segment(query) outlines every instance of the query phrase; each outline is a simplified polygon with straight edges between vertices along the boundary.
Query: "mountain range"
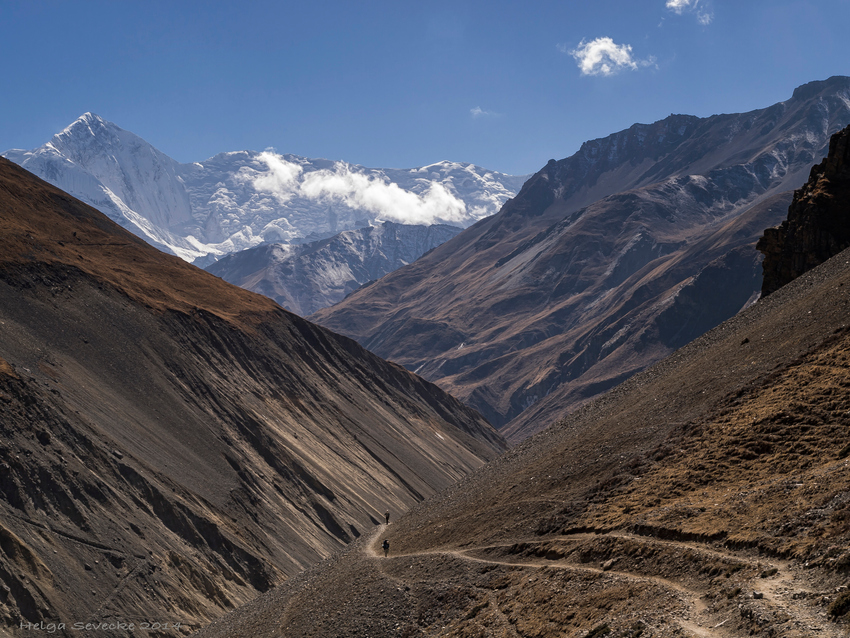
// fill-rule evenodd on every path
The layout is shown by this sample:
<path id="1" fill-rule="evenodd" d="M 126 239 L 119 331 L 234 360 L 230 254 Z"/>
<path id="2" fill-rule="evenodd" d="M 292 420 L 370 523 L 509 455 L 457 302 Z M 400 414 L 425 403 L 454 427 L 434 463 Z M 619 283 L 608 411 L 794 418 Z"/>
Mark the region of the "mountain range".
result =
<path id="1" fill-rule="evenodd" d="M 202 629 L 198 638 L 254 638 L 399 636 L 638 638 L 780 636 L 784 638 L 844 638 L 850 628 L 850 386 L 850 328 L 850 248 L 817 265 L 822 245 L 840 246 L 850 208 L 850 126 L 832 140 L 829 157 L 812 171 L 810 180 L 797 193 L 782 232 L 765 247 L 781 273 L 805 261 L 811 268 L 651 367 L 640 372 L 408 512 L 402 518 L 349 545 L 346 550 Z M 834 233 L 835 210 L 844 210 L 841 233 Z"/>
<path id="2" fill-rule="evenodd" d="M 516 443 L 512 449 L 480 414 L 409 370 L 174 256 L 163 254 L 85 203 L 0 158 L 0 621 L 5 629 L 76 635 L 87 622 L 110 635 L 139 635 L 128 623 L 161 622 L 156 635 L 247 636 L 519 636 L 600 638 L 749 635 L 838 638 L 846 634 L 850 603 L 846 580 L 850 565 L 850 396 L 848 388 L 850 254 L 830 256 L 850 242 L 844 213 L 850 205 L 850 129 L 831 135 L 850 120 L 850 78 L 838 77 L 801 86 L 788 101 L 747 114 L 669 118 L 586 143 L 576 155 L 546 164 L 500 211 L 315 316 L 451 388 L 482 409 Z M 259 188 L 292 187 L 307 194 L 314 182 L 269 150 Z M 338 241 L 377 248 L 394 224 L 367 225 Z M 278 254 L 293 267 L 337 240 L 324 239 L 301 254 Z M 184 180 L 162 163 L 145 177 L 164 183 Z M 86 161 L 118 167 L 95 143 Z M 755 242 L 762 235 L 768 275 L 762 279 Z"/>
<path id="3" fill-rule="evenodd" d="M 0 625 L 7 630 L 57 631 L 59 621 L 68 625 L 57 635 L 79 635 L 73 626 L 125 623 L 103 635 L 138 635 L 127 623 L 168 622 L 156 635 L 182 635 L 280 583 L 375 527 L 388 508 L 394 516 L 502 453 L 506 444 L 482 417 L 431 384 L 369 353 L 355 342 L 314 325 L 286 311 L 267 298 L 235 287 L 176 257 L 163 254 L 94 209 L 0 157 L 0 563 Z"/>
<path id="4" fill-rule="evenodd" d="M 2 155 L 93 207 L 158 248 L 204 267 L 224 255 L 266 243 L 298 244 L 330 237 L 341 231 L 367 227 L 383 221 L 420 225 L 447 224 L 462 228 L 497 211 L 503 202 L 516 193 L 527 176 L 510 176 L 469 164 L 445 161 L 412 169 L 371 169 L 343 162 L 279 154 L 273 150 L 225 152 L 201 162 L 180 164 L 135 135 L 91 113 L 87 112 L 41 147 L 31 150 L 10 149 Z"/>
<path id="5" fill-rule="evenodd" d="M 302 316 L 306 316 L 340 301 L 353 291 L 413 262 L 421 256 L 461 232 L 460 228 L 443 224 L 421 225 L 409 225 L 386 222 L 372 226 L 342 232 L 330 238 L 304 244 L 265 244 L 228 255 L 206 267 L 208 271 L 231 283 L 274 299 L 283 307 Z"/>
<path id="6" fill-rule="evenodd" d="M 515 443 L 669 354 L 755 301 L 761 290 L 761 256 L 754 247 L 764 228 L 777 225 L 786 213 L 794 189 L 805 181 L 811 166 L 826 155 L 830 136 L 850 122 L 850 77 L 836 77 L 799 86 L 788 101 L 747 113 L 698 117 L 675 114 L 652 124 L 638 124 L 605 138 L 589 141 L 569 158 L 548 161 L 496 215 L 480 221 L 429 254 L 309 317 L 431 380 L 483 414 Z"/>

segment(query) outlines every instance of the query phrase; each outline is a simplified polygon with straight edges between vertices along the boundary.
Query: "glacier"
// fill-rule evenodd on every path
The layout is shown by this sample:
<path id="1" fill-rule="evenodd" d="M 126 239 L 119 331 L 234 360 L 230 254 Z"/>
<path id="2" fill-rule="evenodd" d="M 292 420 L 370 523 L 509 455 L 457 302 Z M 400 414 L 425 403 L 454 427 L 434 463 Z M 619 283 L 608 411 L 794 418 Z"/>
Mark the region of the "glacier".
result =
<path id="1" fill-rule="evenodd" d="M 94 207 L 158 248 L 201 266 L 209 265 L 226 255 L 263 244 L 301 244 L 331 237 L 342 231 L 375 226 L 387 221 L 410 225 L 446 224 L 463 228 L 497 212 L 502 204 L 517 193 L 528 176 L 511 176 L 467 163 L 445 161 L 410 169 L 369 168 L 341 161 L 311 159 L 272 150 L 223 152 L 201 162 L 182 164 L 172 159 L 141 138 L 92 113 L 87 112 L 45 144 L 33 150 L 10 149 L 1 155 Z"/>

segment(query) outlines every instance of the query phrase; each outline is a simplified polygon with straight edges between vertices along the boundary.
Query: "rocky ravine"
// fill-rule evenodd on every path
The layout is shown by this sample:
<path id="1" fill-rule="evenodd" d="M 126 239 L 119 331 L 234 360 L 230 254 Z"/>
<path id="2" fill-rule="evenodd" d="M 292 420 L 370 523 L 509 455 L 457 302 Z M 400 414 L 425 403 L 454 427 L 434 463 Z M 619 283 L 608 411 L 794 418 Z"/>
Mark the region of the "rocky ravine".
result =
<path id="1" fill-rule="evenodd" d="M 621 638 L 691 636 L 722 638 L 764 636 L 840 638 L 850 630 L 850 549 L 850 328 L 850 252 L 845 251 L 709 332 L 415 508 L 398 521 L 199 632 L 199 638 L 277 637 L 431 636 L 557 638 L 564 636 Z M 391 554 L 384 558 L 378 544 L 386 537 Z"/>
<path id="2" fill-rule="evenodd" d="M 501 453 L 505 443 L 481 417 L 432 385 L 368 353 L 351 340 L 334 335 L 284 311 L 267 298 L 233 287 L 177 258 L 159 253 L 97 212 L 5 160 L 0 160 L 0 607 L 0 627 L 19 628 L 21 623 L 66 622 L 65 635 L 75 635 L 72 623 L 169 623 L 157 636 L 185 633 L 236 607 L 374 528 L 386 508 L 397 514 Z M 107 635 L 140 635 L 127 629 Z"/>
<path id="3" fill-rule="evenodd" d="M 753 247 L 764 229 L 784 219 L 793 189 L 803 184 L 812 166 L 826 154 L 830 135 L 850 124 L 850 78 L 837 77 L 799 87 L 789 100 L 761 110 L 705 118 L 677 115 L 585 143 L 576 155 L 546 164 L 494 217 L 483 220 L 424 257 L 311 317 L 320 323 L 357 339 L 365 347 L 426 377 L 480 411 L 516 443 L 731 316 L 759 296 L 760 257 Z"/>

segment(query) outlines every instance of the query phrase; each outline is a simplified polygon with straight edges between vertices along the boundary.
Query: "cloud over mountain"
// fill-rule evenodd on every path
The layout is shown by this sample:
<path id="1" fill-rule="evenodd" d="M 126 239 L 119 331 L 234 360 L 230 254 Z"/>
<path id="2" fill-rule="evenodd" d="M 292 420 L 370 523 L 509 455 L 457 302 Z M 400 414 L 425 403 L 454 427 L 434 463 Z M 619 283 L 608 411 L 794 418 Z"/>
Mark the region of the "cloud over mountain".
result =
<path id="1" fill-rule="evenodd" d="M 453 195 L 440 183 L 432 183 L 421 195 L 402 189 L 396 184 L 377 176 L 371 176 L 352 171 L 345 163 L 336 163 L 333 169 L 318 170 L 309 174 L 302 183 L 300 189 L 303 195 L 312 200 L 328 200 L 343 203 L 348 206 L 374 213 L 378 219 L 418 224 L 431 224 L 441 220 L 460 223 L 466 211 L 465 203 Z"/>
<path id="2" fill-rule="evenodd" d="M 245 177 L 250 180 L 257 191 L 270 193 L 281 203 L 286 203 L 291 199 L 297 189 L 299 179 L 303 173 L 303 168 L 298 164 L 286 161 L 282 156 L 270 151 L 264 151 L 258 155 L 258 160 L 265 163 L 268 168 L 268 172 L 262 173 L 245 167 L 242 172 Z"/>
<path id="3" fill-rule="evenodd" d="M 303 167 L 271 151 L 264 151 L 258 155 L 254 164 L 257 168 L 244 167 L 240 172 L 241 178 L 252 185 L 256 191 L 272 195 L 280 204 L 285 204 L 297 196 L 313 202 L 339 204 L 371 213 L 380 221 L 388 220 L 416 224 L 432 224 L 438 221 L 462 222 L 467 211 L 466 204 L 447 190 L 442 184 L 432 183 L 423 193 L 415 193 L 404 189 L 380 175 L 371 175 L 356 171 L 344 162 L 335 162 L 332 167 L 313 171 L 305 174 Z"/>
<path id="4" fill-rule="evenodd" d="M 98 209 L 159 248 L 202 266 L 230 253 L 268 242 L 299 244 L 333 236 L 338 233 L 389 221 L 407 224 L 449 224 L 464 228 L 493 213 L 519 190 L 526 177 L 507 175 L 465 163 L 443 161 L 413 169 L 369 168 L 344 162 L 279 154 L 275 150 L 223 152 L 202 162 L 181 164 L 163 154 L 142 139 L 88 112 L 43 146 L 31 151 L 9 150 L 3 155 Z"/>

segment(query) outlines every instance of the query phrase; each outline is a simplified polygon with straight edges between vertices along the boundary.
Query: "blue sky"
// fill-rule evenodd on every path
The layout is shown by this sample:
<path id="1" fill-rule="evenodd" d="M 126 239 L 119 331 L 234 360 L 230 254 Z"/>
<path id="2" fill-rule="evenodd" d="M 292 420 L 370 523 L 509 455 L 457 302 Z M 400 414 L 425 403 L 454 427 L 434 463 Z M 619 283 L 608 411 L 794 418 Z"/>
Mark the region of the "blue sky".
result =
<path id="1" fill-rule="evenodd" d="M 583 141 L 679 112 L 701 116 L 761 108 L 790 97 L 795 86 L 834 75 L 850 75 L 850 0 L 623 0 L 518 2 L 501 0 L 404 1 L 215 2 L 0 0 L 0 55 L 4 61 L 0 98 L 0 150 L 38 147 L 87 110 L 139 135 L 180 162 L 199 161 L 221 151 L 274 148 L 279 152 L 347 161 L 372 167 L 407 168 L 444 160 L 466 161 L 512 174 L 529 173 L 575 152 Z"/>

